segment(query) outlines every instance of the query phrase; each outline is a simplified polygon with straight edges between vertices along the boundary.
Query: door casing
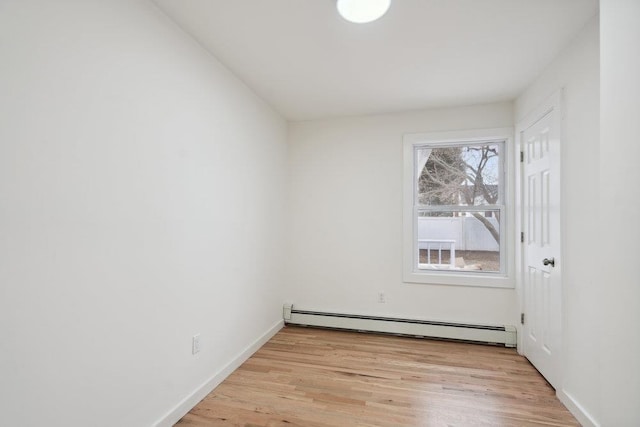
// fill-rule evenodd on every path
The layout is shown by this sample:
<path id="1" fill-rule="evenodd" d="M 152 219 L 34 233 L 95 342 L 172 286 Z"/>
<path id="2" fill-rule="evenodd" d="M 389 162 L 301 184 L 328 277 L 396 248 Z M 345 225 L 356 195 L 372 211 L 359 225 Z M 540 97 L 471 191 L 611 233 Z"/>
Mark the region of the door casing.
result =
<path id="1" fill-rule="evenodd" d="M 516 287 L 518 294 L 520 313 L 524 313 L 525 323 L 527 322 L 525 286 L 526 258 L 525 243 L 520 242 L 520 238 L 525 229 L 525 223 L 526 217 L 524 195 L 525 197 L 524 185 L 526 185 L 524 177 L 524 165 L 521 161 L 520 153 L 524 150 L 523 132 L 528 129 L 550 112 L 554 112 L 553 125 L 556 129 L 561 144 L 564 139 L 562 101 L 562 90 L 559 90 L 519 122 L 516 127 L 516 147 L 515 154 L 517 167 L 516 180 L 516 235 L 517 239 L 516 248 Z M 557 390 L 562 382 L 562 333 L 563 329 L 562 302 L 564 295 L 562 276 L 562 251 L 561 247 L 562 235 L 560 228 L 557 233 L 556 263 L 553 273 L 560 288 L 559 314 L 557 360 L 557 370 L 553 373 L 552 384 Z M 527 356 L 524 345 L 525 329 L 524 324 L 518 324 L 518 352 Z M 560 148 L 556 152 L 558 182 L 561 183 L 561 163 Z M 562 210 L 558 216 L 559 226 L 563 222 Z M 561 202 L 561 184 L 554 190 L 559 192 L 559 198 Z M 561 209 L 561 204 L 557 207 Z"/>

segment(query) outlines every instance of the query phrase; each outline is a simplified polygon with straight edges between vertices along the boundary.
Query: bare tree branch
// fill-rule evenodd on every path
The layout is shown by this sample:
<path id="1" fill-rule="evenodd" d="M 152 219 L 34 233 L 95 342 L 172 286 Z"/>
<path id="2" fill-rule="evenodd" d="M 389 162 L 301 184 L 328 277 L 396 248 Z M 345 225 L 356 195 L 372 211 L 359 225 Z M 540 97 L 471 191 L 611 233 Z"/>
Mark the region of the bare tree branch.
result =
<path id="1" fill-rule="evenodd" d="M 469 206 L 475 206 L 485 203 L 491 205 L 497 204 L 499 196 L 495 160 L 499 155 L 497 147 L 489 145 L 480 146 L 433 148 L 419 178 L 419 202 L 428 205 L 450 205 L 459 206 L 461 202 Z M 499 231 L 489 219 L 480 213 L 474 211 L 472 215 L 483 224 L 495 240 L 499 243 Z M 444 213 L 437 213 L 433 215 L 444 215 Z M 499 214 L 495 218 L 500 222 Z"/>

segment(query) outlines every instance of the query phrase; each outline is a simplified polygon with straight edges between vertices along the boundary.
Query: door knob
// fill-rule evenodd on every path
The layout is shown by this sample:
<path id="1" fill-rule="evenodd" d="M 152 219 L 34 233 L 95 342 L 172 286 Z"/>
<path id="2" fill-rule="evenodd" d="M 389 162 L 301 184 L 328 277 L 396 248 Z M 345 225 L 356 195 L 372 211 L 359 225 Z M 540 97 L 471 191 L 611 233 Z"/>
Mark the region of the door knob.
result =
<path id="1" fill-rule="evenodd" d="M 546 265 L 551 265 L 553 268 L 555 265 L 555 260 L 552 256 L 552 258 L 547 258 L 543 259 L 543 265 L 548 266 Z"/>

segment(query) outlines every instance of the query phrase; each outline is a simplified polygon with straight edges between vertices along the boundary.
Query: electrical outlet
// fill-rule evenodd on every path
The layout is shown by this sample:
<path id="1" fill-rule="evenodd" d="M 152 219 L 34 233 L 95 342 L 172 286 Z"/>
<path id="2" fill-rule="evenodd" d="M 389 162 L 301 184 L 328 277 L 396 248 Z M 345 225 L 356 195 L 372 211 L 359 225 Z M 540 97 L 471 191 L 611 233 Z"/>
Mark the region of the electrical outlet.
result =
<path id="1" fill-rule="evenodd" d="M 378 303 L 386 303 L 386 296 L 384 292 L 379 292 L 378 295 Z"/>
<path id="2" fill-rule="evenodd" d="M 197 334 L 192 337 L 192 354 L 194 355 L 200 352 L 201 346 L 200 338 L 200 334 Z"/>

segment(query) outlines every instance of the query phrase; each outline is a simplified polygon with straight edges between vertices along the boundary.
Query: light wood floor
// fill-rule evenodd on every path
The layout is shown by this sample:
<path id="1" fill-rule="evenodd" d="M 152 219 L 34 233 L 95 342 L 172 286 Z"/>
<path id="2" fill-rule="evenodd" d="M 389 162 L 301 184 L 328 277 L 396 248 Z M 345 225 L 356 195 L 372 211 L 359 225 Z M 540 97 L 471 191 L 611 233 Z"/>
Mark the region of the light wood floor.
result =
<path id="1" fill-rule="evenodd" d="M 479 345 L 295 327 L 285 327 L 179 422 L 178 427 L 197 426 L 340 427 L 359 426 L 397 427 L 404 426 L 578 426 L 577 422 L 555 396 L 554 391 L 531 365 L 513 349 Z"/>

